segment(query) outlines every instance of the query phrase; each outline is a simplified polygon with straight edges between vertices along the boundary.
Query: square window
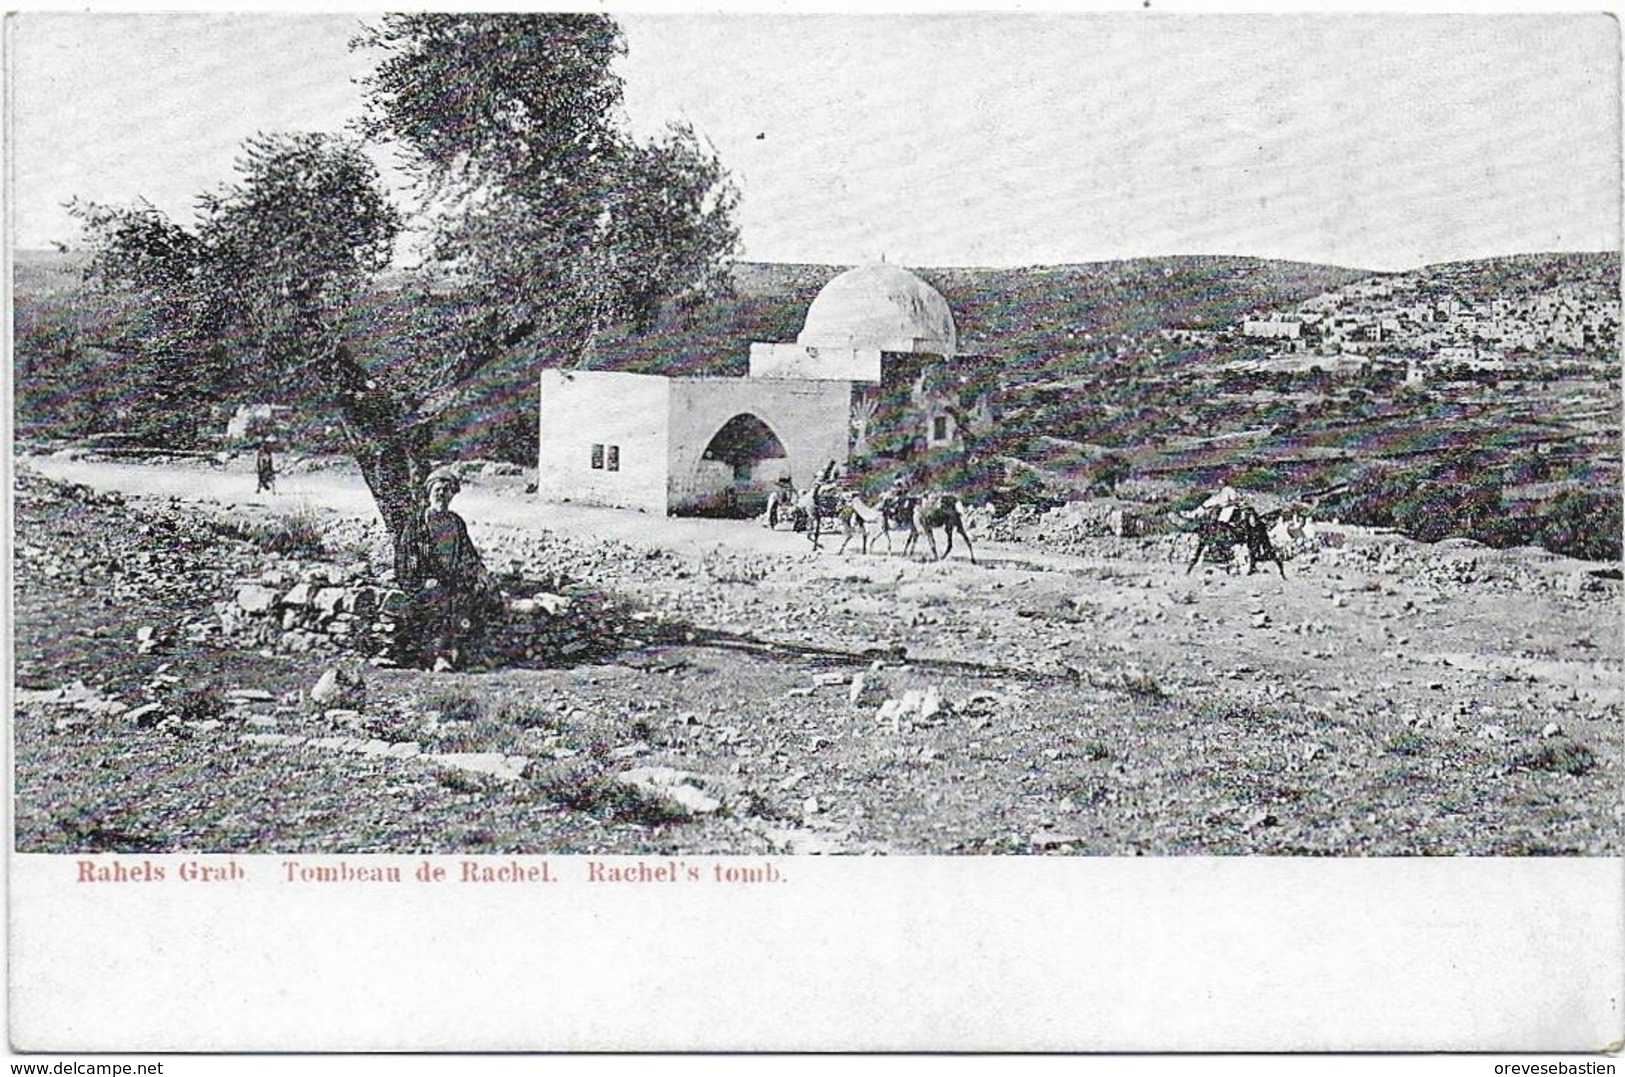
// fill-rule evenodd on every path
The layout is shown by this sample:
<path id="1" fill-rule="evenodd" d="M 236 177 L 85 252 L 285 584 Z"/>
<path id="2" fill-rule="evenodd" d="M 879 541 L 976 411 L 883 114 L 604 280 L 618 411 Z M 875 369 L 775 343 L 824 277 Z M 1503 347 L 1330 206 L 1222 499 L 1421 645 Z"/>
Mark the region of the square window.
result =
<path id="1" fill-rule="evenodd" d="M 591 469 L 604 469 L 605 448 L 604 444 L 593 444 L 591 450 Z"/>
<path id="2" fill-rule="evenodd" d="M 619 471 L 619 446 L 610 444 L 607 448 L 607 458 L 606 469 L 610 471 Z"/>
<path id="3" fill-rule="evenodd" d="M 933 440 L 938 441 L 942 441 L 948 439 L 948 418 L 940 415 L 933 418 Z"/>

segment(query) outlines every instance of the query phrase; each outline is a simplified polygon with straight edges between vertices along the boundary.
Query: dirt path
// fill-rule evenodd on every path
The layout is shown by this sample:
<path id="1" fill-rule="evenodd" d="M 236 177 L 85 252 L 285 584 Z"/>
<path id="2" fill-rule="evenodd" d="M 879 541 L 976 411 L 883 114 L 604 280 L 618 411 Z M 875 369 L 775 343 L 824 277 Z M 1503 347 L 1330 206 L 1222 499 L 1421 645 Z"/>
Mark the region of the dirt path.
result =
<path id="1" fill-rule="evenodd" d="M 456 508 L 475 530 L 509 526 L 534 533 L 557 532 L 585 538 L 597 537 L 636 544 L 652 542 L 696 552 L 724 543 L 732 549 L 784 555 L 805 552 L 809 544 L 802 536 L 729 521 L 702 519 L 658 519 L 639 513 L 568 504 L 547 504 L 522 494 L 522 482 L 487 485 L 472 479 L 457 497 Z M 29 459 L 29 466 L 49 477 L 136 496 L 177 498 L 228 507 L 246 505 L 284 512 L 313 507 L 368 519 L 378 519 L 372 500 L 359 476 L 348 469 L 316 471 L 285 471 L 277 477 L 276 494 L 253 493 L 254 477 L 241 461 L 226 469 L 151 466 L 42 457 Z"/>
<path id="2" fill-rule="evenodd" d="M 559 674 L 506 671 L 479 679 L 483 694 L 527 700 L 579 691 L 570 706 L 624 726 L 636 715 L 665 715 L 677 728 L 657 736 L 667 763 L 738 775 L 768 800 L 816 804 L 819 822 L 839 821 L 845 846 L 920 851 L 1030 851 L 1057 827 L 1090 851 L 1421 851 L 1618 850 L 1622 688 L 1621 585 L 1590 574 L 1598 567 L 1529 551 L 1493 551 L 1456 542 L 1427 548 L 1393 536 L 1348 533 L 1345 544 L 1249 577 L 1205 566 L 1189 576 L 1155 544 L 1105 540 L 1065 554 L 1024 544 L 978 541 L 979 563 L 811 552 L 804 537 L 740 521 L 657 519 L 635 513 L 536 502 L 516 479 L 472 480 L 456 502 L 488 558 L 523 560 L 541 545 L 622 551 L 589 562 L 605 584 L 698 626 L 778 643 L 776 652 L 705 650 Z M 42 475 L 130 495 L 276 512 L 311 506 L 365 519 L 375 515 L 360 478 L 341 470 L 284 473 L 276 496 L 253 496 L 250 473 L 45 459 L 28 461 Z M 876 647 L 908 658 L 874 676 L 865 702 L 847 704 L 850 669 L 833 688 L 821 651 L 853 653 Z M 1593 752 L 1597 766 L 1585 777 L 1508 770 L 1509 763 L 1552 743 L 1552 732 Z M 880 703 L 930 689 L 951 700 L 950 718 L 912 727 L 873 721 Z M 1404 817 L 1401 829 L 1368 832 L 1351 819 Z M 714 848 L 753 847 L 747 841 L 710 835 Z"/>
<path id="3" fill-rule="evenodd" d="M 553 535 L 667 550 L 684 557 L 761 555 L 782 562 L 762 589 L 788 608 L 806 599 L 810 583 L 846 582 L 857 595 L 836 598 L 837 606 L 862 621 L 886 621 L 884 609 L 862 602 L 862 592 L 878 590 L 927 614 L 915 629 L 973 621 L 1008 648 L 1064 654 L 1085 625 L 1089 642 L 1175 679 L 1205 680 L 1247 669 L 1284 677 L 1338 698 L 1386 690 L 1434 704 L 1454 687 L 1468 700 L 1484 682 L 1533 683 L 1551 688 L 1552 704 L 1619 705 L 1622 695 L 1620 616 L 1617 585 L 1580 596 L 1568 592 L 1589 566 L 1563 558 L 1475 549 L 1421 547 L 1396 539 L 1360 538 L 1364 549 L 1402 545 L 1426 562 L 1426 573 L 1348 554 L 1313 564 L 1296 560 L 1286 580 L 1265 570 L 1249 578 L 1206 568 L 1187 577 L 1179 564 L 1128 556 L 1086 558 L 981 540 L 979 566 L 956 559 L 933 564 L 854 554 L 814 553 L 803 536 L 745 521 L 666 518 L 579 505 L 543 503 L 522 493 L 521 481 L 474 479 L 456 500 L 478 541 L 489 548 L 507 549 L 515 539 Z M 131 495 L 284 511 L 313 507 L 376 520 L 370 497 L 357 476 L 344 470 L 285 473 L 274 495 L 252 494 L 250 473 L 199 468 L 169 468 L 44 458 L 29 464 L 50 477 Z M 939 633 L 903 633 L 914 645 L 954 653 L 966 648 Z M 680 604 L 691 586 L 651 579 L 645 585 Z M 1457 583 L 1464 572 L 1485 578 Z"/>

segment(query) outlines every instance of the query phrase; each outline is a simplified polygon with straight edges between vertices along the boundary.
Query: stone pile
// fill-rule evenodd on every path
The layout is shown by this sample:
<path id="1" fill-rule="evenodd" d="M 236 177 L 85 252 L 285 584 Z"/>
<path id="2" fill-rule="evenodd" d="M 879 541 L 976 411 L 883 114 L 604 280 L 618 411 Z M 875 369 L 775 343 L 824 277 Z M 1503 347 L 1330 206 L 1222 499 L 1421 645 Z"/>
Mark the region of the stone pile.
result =
<path id="1" fill-rule="evenodd" d="M 476 661 L 493 666 L 523 666 L 582 661 L 594 656 L 613 653 L 640 619 L 631 609 L 607 593 L 585 586 L 560 585 L 550 580 L 546 583 L 510 583 L 504 586 L 508 596 L 499 622 L 492 624 Z"/>
<path id="2" fill-rule="evenodd" d="M 129 504 L 117 492 L 101 493 L 82 485 L 52 481 L 19 466 L 14 475 L 14 566 L 21 580 L 44 578 L 70 590 L 89 594 L 114 605 L 159 604 L 175 609 L 196 609 L 217 591 L 221 576 L 237 570 L 242 563 L 241 549 L 221 542 L 216 531 L 175 503 Z M 45 542 L 46 533 L 58 537 Z M 49 520 L 49 531 L 39 526 Z"/>
<path id="3" fill-rule="evenodd" d="M 1538 550 L 1499 551 L 1465 539 L 1449 539 L 1430 545 L 1391 535 L 1381 535 L 1335 547 L 1323 547 L 1316 556 L 1331 566 L 1346 566 L 1427 585 L 1446 593 L 1467 588 L 1529 593 L 1554 591 L 1576 598 L 1617 601 L 1620 583 L 1607 570 Z"/>
<path id="4" fill-rule="evenodd" d="M 1096 498 L 1067 503 L 1044 511 L 1030 505 L 1018 505 L 1003 517 L 987 519 L 980 533 L 992 540 L 1026 545 L 1073 556 L 1119 558 L 1151 557 L 1161 560 L 1177 561 L 1182 553 L 1187 560 L 1194 547 L 1180 532 L 1170 532 L 1166 515 L 1146 505 L 1109 498 Z"/>
<path id="5" fill-rule="evenodd" d="M 213 603 L 223 636 L 284 652 L 300 653 L 316 649 L 342 649 L 370 656 L 384 653 L 395 630 L 398 617 L 405 609 L 405 594 L 373 576 L 365 566 L 347 566 L 323 562 L 282 562 L 250 579 L 238 582 L 231 597 Z"/>
<path id="6" fill-rule="evenodd" d="M 367 564 L 282 561 L 236 584 L 230 596 L 213 603 L 221 634 L 235 641 L 279 652 L 341 651 L 387 662 L 408 606 L 407 594 Z M 568 587 L 563 595 L 536 582 L 504 581 L 506 597 L 500 614 L 487 624 L 487 634 L 473 662 L 489 665 L 528 664 L 575 660 L 616 643 L 632 616 L 603 594 L 583 587 Z"/>

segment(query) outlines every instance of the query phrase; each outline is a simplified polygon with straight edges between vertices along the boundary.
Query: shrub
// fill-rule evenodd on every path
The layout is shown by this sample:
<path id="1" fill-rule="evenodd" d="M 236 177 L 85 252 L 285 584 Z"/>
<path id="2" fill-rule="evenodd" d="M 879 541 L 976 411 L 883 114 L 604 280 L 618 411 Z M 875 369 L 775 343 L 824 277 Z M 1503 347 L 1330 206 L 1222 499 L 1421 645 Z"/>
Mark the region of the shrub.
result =
<path id="1" fill-rule="evenodd" d="M 454 692 L 445 692 L 431 696 L 427 702 L 427 709 L 440 713 L 440 720 L 444 722 L 456 721 L 471 722 L 482 716 L 484 711 L 483 704 L 478 698 L 466 693 Z"/>
<path id="2" fill-rule="evenodd" d="M 1433 542 L 1455 535 L 1483 539 L 1487 529 L 1495 527 L 1502 511 L 1500 482 L 1492 476 L 1482 475 L 1475 480 L 1453 483 L 1424 481 L 1400 496 L 1393 507 L 1395 525 L 1418 541 Z"/>
<path id="3" fill-rule="evenodd" d="M 227 711 L 226 699 L 219 689 L 209 686 L 201 686 L 184 690 L 177 695 L 167 708 L 175 717 L 183 721 L 203 721 L 217 719 Z"/>
<path id="4" fill-rule="evenodd" d="M 682 808 L 657 795 L 617 780 L 599 762 L 590 761 L 571 765 L 539 768 L 532 780 L 532 788 L 536 794 L 563 807 L 605 819 L 657 826 L 685 820 L 688 816 Z"/>
<path id="5" fill-rule="evenodd" d="M 1166 692 L 1154 676 L 1149 673 L 1141 671 L 1126 671 L 1120 676 L 1117 687 L 1128 694 L 1145 699 L 1165 699 Z"/>
<path id="6" fill-rule="evenodd" d="M 1412 730 L 1402 730 L 1388 737 L 1385 743 L 1385 750 L 1392 754 L 1407 756 L 1415 756 L 1423 754 L 1427 746 L 1427 742 L 1424 737 Z"/>
<path id="7" fill-rule="evenodd" d="M 559 718 L 557 713 L 533 703 L 509 701 L 503 704 L 497 713 L 497 720 L 504 726 L 519 730 L 538 729 L 553 730 L 558 728 Z"/>
<path id="8" fill-rule="evenodd" d="M 1622 520 L 1622 500 L 1619 491 L 1595 491 L 1574 490 L 1561 492 L 1549 502 L 1538 525 L 1538 543 L 1552 552 L 1588 560 L 1620 560 L 1622 556 L 1622 534 L 1625 530 Z"/>
<path id="9" fill-rule="evenodd" d="M 450 729 L 442 729 L 435 738 L 443 750 L 460 752 L 501 750 L 512 742 L 519 728 L 515 721 L 516 712 L 509 706 L 490 714 L 478 698 L 464 693 L 446 693 L 430 699 L 430 708 L 439 712 L 441 723 L 458 723 Z"/>
<path id="10" fill-rule="evenodd" d="M 325 539 L 328 526 L 315 509 L 302 506 L 268 520 L 215 520 L 211 526 L 216 533 L 228 538 L 249 542 L 268 553 L 294 557 L 319 558 L 328 553 Z"/>
<path id="11" fill-rule="evenodd" d="M 1596 763 L 1595 755 L 1588 747 L 1568 741 L 1542 743 L 1537 747 L 1523 749 L 1514 755 L 1511 761 L 1512 768 L 1566 773 L 1578 777 L 1593 769 Z"/>

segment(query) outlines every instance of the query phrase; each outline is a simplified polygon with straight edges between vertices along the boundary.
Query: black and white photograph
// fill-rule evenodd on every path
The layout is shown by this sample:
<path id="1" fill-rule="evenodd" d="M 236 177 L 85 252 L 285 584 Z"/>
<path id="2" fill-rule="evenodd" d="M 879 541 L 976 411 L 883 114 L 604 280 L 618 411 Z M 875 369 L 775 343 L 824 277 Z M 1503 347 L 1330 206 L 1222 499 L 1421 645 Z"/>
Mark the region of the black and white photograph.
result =
<path id="1" fill-rule="evenodd" d="M 1620 31 L 1605 12 L 1164 14 L 1135 6 L 1114 11 L 193 13 L 21 11 L 6 19 L 10 399 L 11 1001 L 13 1050 L 1619 1050 L 1625 749 L 1622 593 Z M 511 945 L 498 921 L 534 934 L 492 961 L 509 975 L 600 946 L 593 970 L 540 990 L 570 1023 L 498 1007 L 456 1027 L 401 1015 L 459 929 L 495 952 Z M 309 980 L 327 1003 L 372 985 L 396 1010 L 341 1020 L 290 1002 L 274 939 L 360 953 L 394 932 L 418 950 Z M 267 1006 L 259 1024 L 180 971 L 109 987 L 61 971 L 105 944 L 116 968 L 183 952 Z M 1298 989 L 1318 968 L 1241 970 L 1223 954 L 1300 946 L 1370 974 L 1324 977 L 1341 1016 L 1317 1025 Z M 1211 975 L 1232 1009 L 1177 1031 L 1148 1022 Z M 922 996 L 872 1014 L 862 987 L 908 981 Z M 965 972 L 1017 937 L 1017 959 L 979 988 Z M 868 968 L 830 998 L 820 953 Z M 481 998 L 501 981 L 456 964 L 450 980 Z M 362 924 L 354 938 L 312 920 L 321 906 Z M 706 997 L 742 1000 L 741 1013 L 706 1025 Z M 1174 956 L 1185 937 L 1213 939 L 1211 958 Z M 1418 947 L 1455 956 L 1410 978 Z M 1319 927 L 1365 907 L 1346 940 Z M 151 1013 L 139 999 L 185 981 Z"/>

